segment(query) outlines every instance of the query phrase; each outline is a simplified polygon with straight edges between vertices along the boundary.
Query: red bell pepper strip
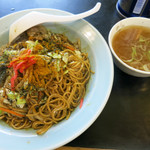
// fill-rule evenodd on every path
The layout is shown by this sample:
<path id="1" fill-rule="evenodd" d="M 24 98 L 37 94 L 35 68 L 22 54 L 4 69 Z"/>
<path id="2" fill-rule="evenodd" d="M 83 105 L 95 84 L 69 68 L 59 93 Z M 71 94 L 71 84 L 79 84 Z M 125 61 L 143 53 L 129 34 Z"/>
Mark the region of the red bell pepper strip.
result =
<path id="1" fill-rule="evenodd" d="M 81 110 L 83 103 L 83 98 L 81 98 L 79 107 Z"/>

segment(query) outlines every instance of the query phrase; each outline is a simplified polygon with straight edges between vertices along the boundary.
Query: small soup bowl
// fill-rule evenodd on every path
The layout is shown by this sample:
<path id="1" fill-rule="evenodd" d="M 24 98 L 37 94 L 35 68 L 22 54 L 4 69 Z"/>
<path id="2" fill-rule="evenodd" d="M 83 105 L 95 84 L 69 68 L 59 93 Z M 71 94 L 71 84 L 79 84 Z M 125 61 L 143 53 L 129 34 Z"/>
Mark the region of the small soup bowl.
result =
<path id="1" fill-rule="evenodd" d="M 115 24 L 111 29 L 109 33 L 108 40 L 109 46 L 113 56 L 114 60 L 114 62 L 118 67 L 119 68 L 124 72 L 130 75 L 138 77 L 150 77 L 150 72 L 148 71 L 144 71 L 137 69 L 134 68 L 130 66 L 121 60 L 115 52 L 112 46 L 112 42 L 115 35 L 115 34 L 123 28 L 129 26 L 135 26 L 135 25 L 137 26 L 150 27 L 150 19 L 142 17 L 130 17 L 132 18 L 127 18 L 120 21 Z"/>

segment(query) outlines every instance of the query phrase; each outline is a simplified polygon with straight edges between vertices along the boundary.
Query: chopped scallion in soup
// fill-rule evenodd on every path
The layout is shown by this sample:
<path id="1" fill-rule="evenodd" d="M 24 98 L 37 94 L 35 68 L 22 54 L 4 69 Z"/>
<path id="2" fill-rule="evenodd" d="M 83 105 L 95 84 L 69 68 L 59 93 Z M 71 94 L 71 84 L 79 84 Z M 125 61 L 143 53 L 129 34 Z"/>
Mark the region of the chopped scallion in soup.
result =
<path id="1" fill-rule="evenodd" d="M 115 52 L 122 61 L 134 68 L 146 71 L 150 71 L 150 28 L 146 27 L 138 26 L 127 26 L 129 27 L 125 27 L 117 32 L 114 37 L 112 42 L 112 46 Z"/>

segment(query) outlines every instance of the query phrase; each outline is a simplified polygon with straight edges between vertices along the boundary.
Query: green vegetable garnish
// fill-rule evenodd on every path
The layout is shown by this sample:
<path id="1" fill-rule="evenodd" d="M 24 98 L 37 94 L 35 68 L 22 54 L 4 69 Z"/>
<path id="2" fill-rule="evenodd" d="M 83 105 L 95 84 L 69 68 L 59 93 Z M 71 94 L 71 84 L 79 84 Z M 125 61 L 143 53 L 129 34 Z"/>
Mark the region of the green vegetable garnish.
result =
<path id="1" fill-rule="evenodd" d="M 0 110 L 0 115 L 2 112 L 2 110 Z"/>
<path id="2" fill-rule="evenodd" d="M 14 100 L 15 100 L 18 94 L 15 92 L 10 91 L 7 95 L 9 99 Z"/>
<path id="3" fill-rule="evenodd" d="M 25 99 L 20 97 L 19 95 L 17 98 L 17 105 L 24 104 L 26 103 L 26 100 Z"/>
<path id="4" fill-rule="evenodd" d="M 47 55 L 53 57 L 51 58 L 56 58 L 60 59 L 61 57 L 61 55 L 53 52 L 54 53 L 50 52 L 48 53 L 47 54 Z"/>
<path id="5" fill-rule="evenodd" d="M 68 61 L 68 53 L 67 52 L 65 53 L 64 54 L 62 58 L 62 59 L 67 65 Z"/>
<path id="6" fill-rule="evenodd" d="M 23 97 L 17 96 L 17 102 L 16 103 L 18 107 L 23 108 L 26 102 L 26 101 Z"/>
<path id="7" fill-rule="evenodd" d="M 60 70 L 60 60 L 58 58 L 56 63 L 58 64 L 56 64 L 58 73 Z"/>
<path id="8" fill-rule="evenodd" d="M 32 41 L 26 41 L 27 45 L 27 49 L 31 49 L 31 50 L 38 44 L 38 40 L 34 41 L 36 42 Z"/>

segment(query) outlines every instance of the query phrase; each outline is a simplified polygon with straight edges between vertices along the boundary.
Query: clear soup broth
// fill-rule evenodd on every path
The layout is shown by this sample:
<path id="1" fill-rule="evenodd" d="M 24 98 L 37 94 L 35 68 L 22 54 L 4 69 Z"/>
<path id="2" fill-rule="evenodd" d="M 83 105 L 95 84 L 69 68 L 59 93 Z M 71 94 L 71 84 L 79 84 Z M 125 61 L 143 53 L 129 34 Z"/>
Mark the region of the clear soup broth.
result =
<path id="1" fill-rule="evenodd" d="M 122 61 L 134 68 L 145 71 L 150 71 L 150 28 L 141 26 L 127 26 L 129 27 L 125 27 L 117 32 L 114 37 L 112 41 L 112 46 L 115 52 Z"/>

